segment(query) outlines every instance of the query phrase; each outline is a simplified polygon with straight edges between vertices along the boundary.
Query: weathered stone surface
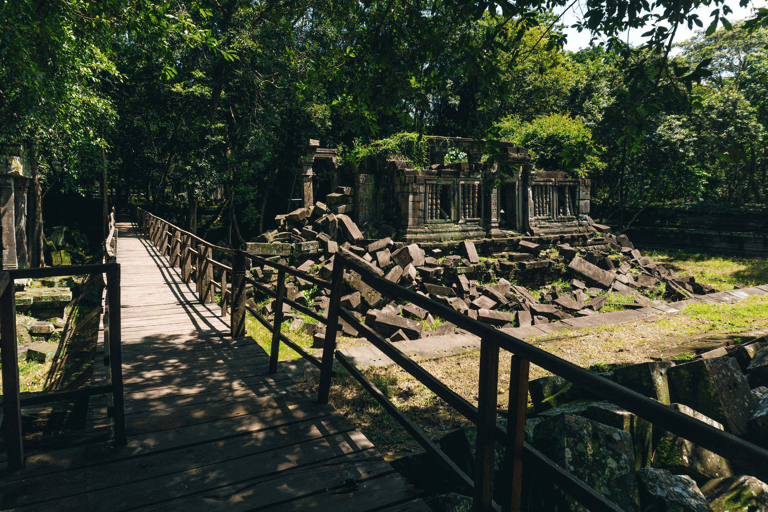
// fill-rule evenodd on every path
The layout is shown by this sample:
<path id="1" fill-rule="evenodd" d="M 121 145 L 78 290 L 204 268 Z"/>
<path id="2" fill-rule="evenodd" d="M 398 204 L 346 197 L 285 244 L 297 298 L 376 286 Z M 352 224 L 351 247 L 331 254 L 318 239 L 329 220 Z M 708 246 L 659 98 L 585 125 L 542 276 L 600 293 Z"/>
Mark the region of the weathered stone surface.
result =
<path id="1" fill-rule="evenodd" d="M 693 480 L 682 476 L 677 476 L 664 469 L 644 468 L 637 472 L 638 485 L 640 493 L 640 501 L 643 512 L 712 512 L 707 500 Z"/>
<path id="2" fill-rule="evenodd" d="M 381 306 L 388 301 L 378 292 L 362 281 L 361 276 L 355 272 L 351 271 L 349 272 L 345 272 L 345 282 L 353 289 L 360 292 L 362 298 L 369 307 L 374 308 Z"/>
<path id="3" fill-rule="evenodd" d="M 604 295 L 593 298 L 585 304 L 585 308 L 589 308 L 595 311 L 599 311 L 606 303 L 608 298 L 607 295 Z"/>
<path id="4" fill-rule="evenodd" d="M 530 312 L 526 310 L 522 310 L 517 312 L 517 319 L 519 327 L 524 327 L 532 325 L 532 317 Z"/>
<path id="5" fill-rule="evenodd" d="M 497 304 L 494 300 L 489 297 L 483 295 L 472 301 L 471 304 L 472 308 L 477 309 L 491 309 L 496 308 Z"/>
<path id="6" fill-rule="evenodd" d="M 441 286 L 429 283 L 424 283 L 424 289 L 429 293 L 436 296 L 451 297 L 456 296 L 455 291 L 451 288 L 445 286 Z"/>
<path id="7" fill-rule="evenodd" d="M 402 329 L 399 329 L 399 330 L 389 337 L 390 342 L 408 341 L 409 339 Z"/>
<path id="8" fill-rule="evenodd" d="M 746 431 L 753 399 L 746 377 L 742 374 L 737 362 L 728 356 L 714 359 L 702 359 L 672 367 L 667 372 L 671 401 L 682 403 L 724 425 L 728 431 L 736 435 L 744 435 Z"/>
<path id="9" fill-rule="evenodd" d="M 392 243 L 392 239 L 389 237 L 384 238 L 371 243 L 367 247 L 367 252 L 372 253 L 379 251 L 388 247 Z"/>
<path id="10" fill-rule="evenodd" d="M 476 264 L 480 262 L 479 257 L 475 246 L 473 242 L 469 241 L 463 241 L 459 247 L 461 255 L 467 258 L 467 260 L 472 264 Z"/>
<path id="11" fill-rule="evenodd" d="M 609 289 L 614 280 L 617 275 L 613 272 L 606 271 L 577 256 L 571 262 L 568 267 L 568 269 L 590 282 L 595 283 L 604 289 Z"/>
<path id="12" fill-rule="evenodd" d="M 469 308 L 464 300 L 457 297 L 452 297 L 447 299 L 448 305 L 458 312 L 464 314 L 468 312 Z"/>
<path id="13" fill-rule="evenodd" d="M 538 256 L 541 251 L 541 245 L 537 244 L 523 240 L 521 240 L 518 246 L 518 250 L 522 252 L 532 254 Z"/>
<path id="14" fill-rule="evenodd" d="M 626 512 L 639 512 L 639 495 L 635 475 L 635 464 L 631 437 L 629 433 L 582 417 L 568 414 L 561 414 L 544 420 L 534 428 L 533 446 L 555 462 L 615 503 Z M 533 510 L 567 510 L 582 511 L 587 510 L 568 496 L 554 488 L 545 475 L 539 474 L 534 479 L 528 505 Z"/>
<path id="15" fill-rule="evenodd" d="M 58 346 L 56 343 L 49 343 L 42 341 L 30 343 L 27 347 L 26 359 L 36 361 L 42 363 L 49 361 L 55 356 Z"/>
<path id="16" fill-rule="evenodd" d="M 352 220 L 351 218 L 344 214 L 340 214 L 335 216 L 342 230 L 344 237 L 351 243 L 355 243 L 363 240 L 363 236 L 358 227 Z"/>
<path id="17" fill-rule="evenodd" d="M 403 274 L 403 268 L 396 265 L 385 275 L 385 279 L 386 279 L 394 283 L 398 283 Z"/>
<path id="18" fill-rule="evenodd" d="M 768 347 L 766 347 L 757 352 L 754 357 L 750 362 L 746 369 L 746 373 L 749 375 L 753 385 L 768 385 Z"/>
<path id="19" fill-rule="evenodd" d="M 754 409 L 750 415 L 748 425 L 750 432 L 763 436 L 768 435 L 768 393 L 764 393 L 760 395 L 754 394 L 757 398 Z"/>
<path id="20" fill-rule="evenodd" d="M 722 457 L 710 451 L 700 447 L 687 440 L 672 433 L 663 431 L 656 447 L 653 462 L 654 467 L 667 469 L 677 474 L 685 474 L 700 482 L 713 478 L 729 477 L 733 475 L 729 461 Z M 683 413 L 718 429 L 723 431 L 723 425 L 683 404 L 671 404 L 671 407 Z"/>
<path id="21" fill-rule="evenodd" d="M 351 260 L 360 266 L 366 269 L 372 273 L 379 276 L 384 276 L 384 271 L 363 258 L 357 255 L 350 251 L 344 251 L 344 256 Z"/>
<path id="22" fill-rule="evenodd" d="M 381 269 L 385 270 L 393 265 L 391 257 L 391 253 L 389 249 L 384 249 L 375 253 L 376 260 L 378 265 Z"/>
<path id="23" fill-rule="evenodd" d="M 427 316 L 428 312 L 423 308 L 411 303 L 409 303 L 402 307 L 402 312 L 405 317 L 413 319 L 424 320 Z"/>
<path id="24" fill-rule="evenodd" d="M 343 296 L 340 301 L 341 306 L 347 309 L 356 309 L 360 306 L 362 299 L 361 293 L 358 291 L 354 292 L 354 293 Z"/>
<path id="25" fill-rule="evenodd" d="M 464 275 L 459 275 L 457 279 L 458 281 L 459 287 L 462 293 L 466 296 L 470 291 L 470 286 L 469 279 Z"/>
<path id="26" fill-rule="evenodd" d="M 485 309 L 480 309 L 478 312 L 478 321 L 492 325 L 503 326 L 508 323 L 511 323 L 515 320 L 511 313 L 501 311 L 497 311 Z"/>
<path id="27" fill-rule="evenodd" d="M 663 361 L 661 362 L 648 362 L 615 369 L 614 372 L 614 380 L 618 383 L 648 397 L 653 398 L 664 404 L 670 404 L 670 394 L 667 376 L 667 371 L 674 365 L 670 362 Z"/>
<path id="28" fill-rule="evenodd" d="M 653 453 L 653 427 L 652 423 L 614 404 L 607 402 L 596 402 L 585 409 L 580 415 L 603 424 L 628 432 L 632 437 L 635 459 L 635 469 L 638 470 L 651 465 Z"/>
<path id="29" fill-rule="evenodd" d="M 581 391 L 564 378 L 556 375 L 552 375 L 529 381 L 529 391 L 534 408 L 537 413 L 563 405 L 578 399 L 583 398 Z"/>
<path id="30" fill-rule="evenodd" d="M 424 324 L 407 319 L 403 317 L 386 313 L 374 311 L 370 311 L 366 317 L 367 324 L 370 316 L 372 319 L 371 327 L 377 332 L 386 338 L 391 336 L 401 329 L 409 339 L 417 339 L 420 335 Z"/>
<path id="31" fill-rule="evenodd" d="M 560 295 L 554 302 L 564 308 L 570 311 L 578 311 L 584 308 L 585 306 L 566 295 Z"/>
<path id="32" fill-rule="evenodd" d="M 35 321 L 29 326 L 29 330 L 30 334 L 37 335 L 47 335 L 53 333 L 55 329 L 54 325 L 48 322 L 42 321 Z"/>
<path id="33" fill-rule="evenodd" d="M 396 263 L 402 267 L 406 267 L 409 263 L 416 267 L 424 265 L 425 256 L 423 250 L 416 244 L 410 244 L 410 245 L 400 248 L 392 254 L 392 258 Z"/>
<path id="34" fill-rule="evenodd" d="M 311 214 L 311 210 L 308 208 L 299 208 L 287 214 L 286 219 L 290 222 L 299 224 L 304 222 Z"/>
<path id="35" fill-rule="evenodd" d="M 757 354 L 766 346 L 765 342 L 755 341 L 755 342 L 740 346 L 733 352 L 733 356 L 737 361 L 742 371 L 745 371 Z"/>
<path id="36" fill-rule="evenodd" d="M 742 475 L 725 478 L 713 479 L 702 486 L 701 492 L 706 497 L 713 512 L 763 512 L 768 510 L 768 485 L 752 476 Z"/>

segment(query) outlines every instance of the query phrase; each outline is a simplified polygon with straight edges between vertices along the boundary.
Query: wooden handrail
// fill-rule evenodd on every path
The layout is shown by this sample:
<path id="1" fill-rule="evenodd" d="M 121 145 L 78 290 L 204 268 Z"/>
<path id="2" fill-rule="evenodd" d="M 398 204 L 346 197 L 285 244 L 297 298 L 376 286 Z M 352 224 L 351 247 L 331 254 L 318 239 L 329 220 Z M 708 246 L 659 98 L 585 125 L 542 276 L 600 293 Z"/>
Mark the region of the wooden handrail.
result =
<path id="1" fill-rule="evenodd" d="M 145 215 L 155 219 L 169 227 L 174 229 L 181 233 L 190 237 L 194 240 L 213 249 L 213 250 L 229 254 L 234 254 L 237 250 L 212 244 L 194 234 L 179 227 L 139 207 L 137 207 L 138 212 Z"/>
<path id="2" fill-rule="evenodd" d="M 515 413 L 510 416 L 510 432 L 496 423 L 494 428 L 499 439 L 508 438 L 507 454 L 511 458 L 506 462 L 513 480 L 519 481 L 520 461 L 524 458 L 546 466 L 560 479 L 566 478 L 573 481 L 565 485 L 589 508 L 596 510 L 619 510 L 615 505 L 590 489 L 565 471 L 561 475 L 556 465 L 523 441 L 519 428 L 524 428 L 524 409 L 520 403 L 523 392 L 527 403 L 527 386 L 522 385 L 523 379 L 527 384 L 527 365 L 533 363 L 589 391 L 596 396 L 614 403 L 639 416 L 659 425 L 664 429 L 722 456 L 747 462 L 758 477 L 762 476 L 761 469 L 768 466 L 768 451 L 708 425 L 636 392 L 579 367 L 565 360 L 473 319 L 417 293 L 377 276 L 341 251 L 334 261 L 334 269 L 342 264 L 357 271 L 365 283 L 387 296 L 406 300 L 482 338 L 481 346 L 501 348 L 513 354 L 512 378 L 516 380 L 510 388 L 510 409 L 515 408 Z M 476 424 L 479 416 L 484 417 L 483 411 L 475 408 L 462 399 L 457 401 L 454 392 L 440 389 L 431 375 L 425 376 L 423 370 L 413 368 L 414 363 L 388 342 L 360 323 L 347 312 L 342 311 L 342 316 L 365 337 L 418 380 Z M 499 356 L 485 356 L 485 371 Z M 510 502 L 504 510 L 519 510 L 519 503 Z M 476 488 L 475 499 L 490 495 L 488 489 L 483 493 Z M 512 400 L 512 386 L 514 386 L 517 400 Z"/>

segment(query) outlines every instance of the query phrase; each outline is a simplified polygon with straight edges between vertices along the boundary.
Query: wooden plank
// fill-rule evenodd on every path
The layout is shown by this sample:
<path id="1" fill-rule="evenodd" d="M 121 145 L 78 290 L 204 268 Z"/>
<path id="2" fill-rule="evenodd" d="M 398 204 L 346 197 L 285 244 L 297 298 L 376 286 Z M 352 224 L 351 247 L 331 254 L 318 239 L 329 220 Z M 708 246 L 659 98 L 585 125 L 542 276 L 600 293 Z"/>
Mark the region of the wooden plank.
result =
<path id="1" fill-rule="evenodd" d="M 276 451 L 288 447 L 350 432 L 351 426 L 338 422 L 335 415 L 234 437 L 225 441 L 221 438 L 210 442 L 177 450 L 149 453 L 143 456 L 119 460 L 104 465 L 100 464 L 57 473 L 54 479 L 47 475 L 28 478 L 20 482 L 0 483 L 0 507 L 5 508 L 48 502 L 80 493 L 119 486 L 131 481 L 146 481 L 241 457 Z M 45 487 L 45 493 L 36 492 Z"/>

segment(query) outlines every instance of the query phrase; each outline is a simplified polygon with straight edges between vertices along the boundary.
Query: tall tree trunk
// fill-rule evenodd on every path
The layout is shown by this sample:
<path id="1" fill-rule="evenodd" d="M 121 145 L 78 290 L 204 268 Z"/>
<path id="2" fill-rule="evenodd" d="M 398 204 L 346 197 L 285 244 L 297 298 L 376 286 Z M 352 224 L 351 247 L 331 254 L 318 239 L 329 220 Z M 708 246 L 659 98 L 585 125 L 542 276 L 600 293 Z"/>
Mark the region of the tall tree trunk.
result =
<path id="1" fill-rule="evenodd" d="M 759 203 L 763 201 L 762 200 L 761 188 L 756 179 L 757 167 L 757 161 L 756 152 L 753 144 L 751 148 L 751 161 L 750 159 L 748 174 L 749 172 L 749 183 L 755 198 L 755 202 Z"/>
<path id="2" fill-rule="evenodd" d="M 30 264 L 31 268 L 40 268 L 45 267 L 43 229 L 42 192 L 39 177 L 39 170 L 37 157 L 36 146 L 32 145 L 30 153 L 31 153 L 30 164 L 32 176 L 32 182 L 28 192 L 28 204 L 33 208 L 32 215 L 28 215 L 29 223 L 29 246 Z"/>
<path id="3" fill-rule="evenodd" d="M 188 218 L 188 231 L 194 234 L 197 234 L 198 208 L 198 199 L 194 190 L 190 189 L 188 192 L 188 201 L 189 205 Z"/>

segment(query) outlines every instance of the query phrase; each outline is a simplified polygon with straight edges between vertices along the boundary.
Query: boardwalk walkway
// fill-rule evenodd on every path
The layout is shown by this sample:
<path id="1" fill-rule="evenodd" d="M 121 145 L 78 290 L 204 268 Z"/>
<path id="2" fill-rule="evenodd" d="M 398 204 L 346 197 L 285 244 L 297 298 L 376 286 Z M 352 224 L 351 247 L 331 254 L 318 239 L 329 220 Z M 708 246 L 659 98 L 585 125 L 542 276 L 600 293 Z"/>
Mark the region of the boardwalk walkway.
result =
<path id="1" fill-rule="evenodd" d="M 123 369 L 125 382 L 127 446 L 116 447 L 104 442 L 27 455 L 25 470 L 14 472 L 0 471 L 0 510 L 112 511 L 123 510 L 202 510 L 219 509 L 229 511 L 283 510 L 346 511 L 429 511 L 421 501 L 416 501 L 404 480 L 382 459 L 371 443 L 330 406 L 315 406 L 314 396 L 301 391 L 285 373 L 267 374 L 268 355 L 250 338 L 230 339 L 228 326 L 217 314 L 218 308 L 200 305 L 192 292 L 130 223 L 121 223 L 118 260 L 122 268 Z M 104 421 L 98 410 L 93 413 L 93 424 Z"/>

